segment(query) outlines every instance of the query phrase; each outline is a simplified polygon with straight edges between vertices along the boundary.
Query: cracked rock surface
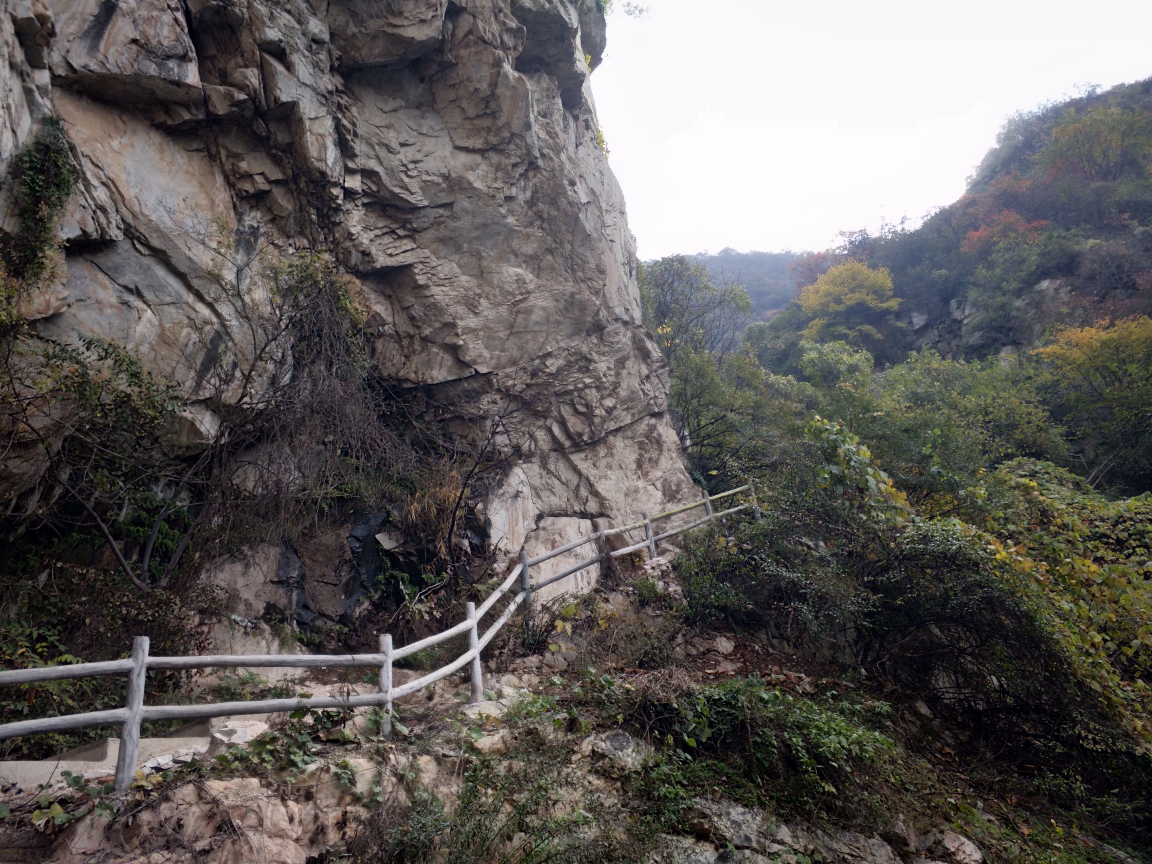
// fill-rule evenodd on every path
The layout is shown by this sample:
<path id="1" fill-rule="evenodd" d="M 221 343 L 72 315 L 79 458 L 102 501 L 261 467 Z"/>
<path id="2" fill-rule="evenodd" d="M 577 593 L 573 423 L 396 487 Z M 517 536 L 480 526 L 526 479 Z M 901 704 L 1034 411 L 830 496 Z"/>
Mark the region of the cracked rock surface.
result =
<path id="1" fill-rule="evenodd" d="M 419 0 L 404 2 L 271 0 L 0 0 L 0 171 L 5 171 L 48 113 L 59 114 L 74 145 L 81 178 L 59 230 L 66 257 L 56 280 L 25 302 L 26 315 L 45 344 L 76 345 L 81 336 L 98 336 L 124 345 L 179 384 L 190 406 L 185 419 L 190 447 L 217 428 L 200 373 L 222 350 L 242 358 L 250 349 L 242 312 L 212 279 L 213 259 L 188 226 L 207 219 L 280 251 L 327 250 L 363 287 L 376 337 L 370 353 L 380 373 L 467 417 L 512 399 L 525 406 L 520 425 L 529 442 L 484 503 L 490 541 L 498 550 L 534 554 L 593 530 L 599 519 L 619 525 L 696 497 L 666 412 L 667 368 L 641 322 L 634 249 L 621 193 L 600 143 L 589 77 L 604 52 L 604 19 L 596 0 Z M 40 469 L 28 454 L 9 452 L 0 466 L 0 492 L 8 496 L 32 485 Z M 565 556 L 542 567 L 541 579 L 573 563 Z M 0 206 L 7 213 L 12 189 L 0 184 Z"/>

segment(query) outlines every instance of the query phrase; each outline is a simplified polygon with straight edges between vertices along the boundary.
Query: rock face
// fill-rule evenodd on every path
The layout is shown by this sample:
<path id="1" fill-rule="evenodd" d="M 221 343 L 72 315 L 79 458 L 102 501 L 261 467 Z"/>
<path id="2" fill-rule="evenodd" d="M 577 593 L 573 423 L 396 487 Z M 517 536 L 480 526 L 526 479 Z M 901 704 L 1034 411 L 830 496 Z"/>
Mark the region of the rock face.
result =
<path id="1" fill-rule="evenodd" d="M 1043 279 L 1014 300 L 1005 318 L 996 318 L 977 304 L 963 297 L 954 299 L 945 307 L 938 305 L 906 310 L 903 323 L 907 326 L 914 348 L 933 350 L 948 359 L 977 358 L 987 356 L 994 351 L 1002 358 L 1013 356 L 1034 346 L 1043 338 L 1047 329 L 1060 322 L 1072 296 L 1072 285 L 1069 279 Z"/>
<path id="2" fill-rule="evenodd" d="M 854 831 L 800 824 L 787 825 L 764 813 L 755 811 L 723 799 L 699 799 L 686 814 L 686 825 L 696 836 L 695 840 L 682 836 L 665 836 L 652 860 L 657 864 L 708 864 L 737 861 L 759 864 L 774 861 L 794 861 L 798 853 L 810 859 L 840 864 L 901 864 L 903 859 L 894 848 L 877 835 L 867 836 Z M 983 864 L 984 855 L 971 840 L 951 830 L 918 836 L 898 819 L 890 834 L 898 838 L 900 847 L 915 864 Z"/>
<path id="3" fill-rule="evenodd" d="M 186 783 L 167 791 L 162 801 L 144 811 L 130 823 L 108 831 L 107 820 L 87 817 L 76 828 L 59 838 L 53 847 L 51 861 L 80 863 L 98 858 L 123 862 L 181 862 L 199 860 L 222 864 L 256 861 L 301 864 L 320 857 L 343 839 L 346 830 L 367 812 L 355 802 L 369 793 L 373 778 L 381 776 L 378 767 L 358 758 L 346 766 L 354 778 L 354 786 L 344 786 L 329 772 L 316 772 L 304 788 L 310 793 L 296 801 L 262 785 L 256 777 Z"/>
<path id="4" fill-rule="evenodd" d="M 66 272 L 25 304 L 40 339 L 65 345 L 92 334 L 126 345 L 180 385 L 189 404 L 188 435 L 205 438 L 216 428 L 202 388 L 205 369 L 223 349 L 242 357 L 248 347 L 243 313 L 212 277 L 214 259 L 196 229 L 210 219 L 241 237 L 282 250 L 325 249 L 362 284 L 377 335 L 371 355 L 381 374 L 466 414 L 516 402 L 524 455 L 510 466 L 484 506 L 491 545 L 511 555 L 543 531 L 549 543 L 571 539 L 600 519 L 619 522 L 695 497 L 666 410 L 667 367 L 641 325 L 633 249 L 621 194 L 601 148 L 588 76 L 604 51 L 604 19 L 596 0 L 330 0 L 188 0 L 0 0 L 0 171 L 50 111 L 64 120 L 82 175 L 60 233 L 66 244 Z M 30 474 L 12 461 L 0 468 L 0 493 L 7 498 Z"/>

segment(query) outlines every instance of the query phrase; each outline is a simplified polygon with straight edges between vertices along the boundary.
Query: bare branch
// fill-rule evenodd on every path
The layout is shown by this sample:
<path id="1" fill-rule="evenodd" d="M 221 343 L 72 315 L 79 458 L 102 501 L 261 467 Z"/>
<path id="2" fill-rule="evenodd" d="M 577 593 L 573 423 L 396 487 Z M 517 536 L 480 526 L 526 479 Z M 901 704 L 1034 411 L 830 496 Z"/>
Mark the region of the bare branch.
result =
<path id="1" fill-rule="evenodd" d="M 137 588 L 146 593 L 150 591 L 150 587 L 138 579 L 127 562 L 105 523 L 88 502 L 71 487 L 67 487 L 69 492 L 74 496 L 95 521 L 99 529 L 107 541 L 123 571 Z"/>

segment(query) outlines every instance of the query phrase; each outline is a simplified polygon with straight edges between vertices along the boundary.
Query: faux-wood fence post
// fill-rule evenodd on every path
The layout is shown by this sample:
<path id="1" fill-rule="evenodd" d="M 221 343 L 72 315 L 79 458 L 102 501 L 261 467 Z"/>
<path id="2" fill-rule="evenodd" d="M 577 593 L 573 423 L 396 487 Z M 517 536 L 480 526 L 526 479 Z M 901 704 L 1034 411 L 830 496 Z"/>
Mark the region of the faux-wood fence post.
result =
<path id="1" fill-rule="evenodd" d="M 715 518 L 710 496 L 706 489 L 704 491 L 704 503 L 707 516 L 713 525 L 715 523 Z"/>
<path id="2" fill-rule="evenodd" d="M 648 544 L 649 556 L 649 560 L 655 559 L 656 555 L 656 545 L 651 521 L 647 513 L 642 513 L 645 524 L 645 534 Z"/>
<path id="3" fill-rule="evenodd" d="M 470 623 L 469 636 L 469 649 L 475 653 L 471 665 L 471 691 L 469 701 L 472 705 L 483 700 L 483 676 L 479 649 L 478 622 L 475 603 L 467 602 L 467 618 Z"/>
<path id="4" fill-rule="evenodd" d="M 759 506 L 755 491 L 754 484 L 750 480 L 749 484 L 750 496 L 752 501 L 754 517 L 755 521 L 760 521 L 762 517 L 761 510 Z"/>
<path id="5" fill-rule="evenodd" d="M 379 690 L 384 696 L 384 716 L 381 726 L 381 733 L 386 738 L 390 738 L 392 734 L 393 692 L 392 667 L 393 659 L 393 652 L 392 635 L 384 634 L 379 637 L 380 652 L 384 655 L 384 661 L 380 668 L 379 679 Z"/>
<path id="6" fill-rule="evenodd" d="M 132 656 L 133 668 L 128 676 L 126 704 L 127 716 L 122 727 L 114 784 L 114 791 L 119 794 L 130 790 L 134 777 L 139 750 L 140 731 L 150 639 L 145 636 L 139 636 L 134 638 Z"/>
<path id="7" fill-rule="evenodd" d="M 526 595 L 524 601 L 525 619 L 526 627 L 530 634 L 532 627 L 533 618 L 532 601 L 532 591 L 531 578 L 529 564 L 529 559 L 525 551 L 522 549 L 519 554 L 519 559 L 521 566 L 521 590 Z"/>

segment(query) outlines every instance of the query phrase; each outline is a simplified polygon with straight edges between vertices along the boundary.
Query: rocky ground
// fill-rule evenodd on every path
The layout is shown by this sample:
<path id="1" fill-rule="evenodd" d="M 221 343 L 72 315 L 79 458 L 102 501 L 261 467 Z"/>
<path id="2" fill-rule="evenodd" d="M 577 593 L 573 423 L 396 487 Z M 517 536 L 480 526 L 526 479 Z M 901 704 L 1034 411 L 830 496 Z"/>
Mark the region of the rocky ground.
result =
<path id="1" fill-rule="evenodd" d="M 595 794 L 602 806 L 628 820 L 620 776 L 639 769 L 652 755 L 650 745 L 622 728 L 575 734 L 552 725 L 504 718 L 546 688 L 535 673 L 492 675 L 492 700 L 467 706 L 461 690 L 443 686 L 404 713 L 410 724 L 389 743 L 375 737 L 359 717 L 352 739 L 324 747 L 321 756 L 300 770 L 288 768 L 242 777 L 226 767 L 217 773 L 206 759 L 169 772 L 157 770 L 141 777 L 113 820 L 93 811 L 60 829 L 49 816 L 33 821 L 26 796 L 9 798 L 14 820 L 28 825 L 7 832 L 0 861 L 109 862 L 295 862 L 336 859 L 358 830 L 381 808 L 406 809 L 416 789 L 432 791 L 451 813 L 459 794 L 469 759 L 502 755 L 539 737 L 569 753 L 564 786 L 556 791 L 556 807 L 563 808 L 584 794 Z M 778 820 L 771 813 L 749 809 L 719 796 L 698 799 L 684 817 L 687 833 L 657 835 L 648 859 L 653 862 L 801 862 L 805 859 L 884 864 L 937 859 L 962 864 L 978 864 L 984 859 L 977 845 L 947 826 L 921 833 L 897 815 L 891 828 L 903 843 L 895 847 L 878 836 Z M 730 656 L 732 641 L 721 635 L 716 640 Z M 811 679 L 794 673 L 798 686 L 808 685 Z M 84 796 L 75 795 L 71 803 L 82 805 Z"/>
<path id="2" fill-rule="evenodd" d="M 1025 802 L 988 795 L 988 785 L 958 758 L 968 736 L 936 720 L 923 702 L 897 694 L 887 728 L 904 753 L 896 770 L 922 772 L 914 797 L 893 797 L 872 822 L 845 824 L 835 803 L 803 813 L 788 805 L 748 807 L 734 788 L 697 789 L 672 820 L 651 819 L 653 787 L 640 781 L 658 766 L 667 743 L 587 700 L 590 679 L 608 667 L 620 691 L 690 693 L 717 681 L 756 676 L 789 695 L 817 697 L 858 686 L 828 675 L 830 666 L 780 651 L 760 635 L 663 630 L 661 605 L 637 602 L 645 590 L 676 590 L 672 582 L 647 579 L 552 612 L 550 634 L 536 653 L 524 653 L 512 637 L 496 650 L 486 675 L 486 701 L 467 704 L 467 683 L 451 678 L 405 700 L 392 736 L 384 736 L 375 716 L 363 714 L 334 725 L 329 718 L 276 716 L 220 721 L 206 753 L 150 760 L 126 799 L 100 798 L 100 777 L 40 795 L 7 790 L 8 818 L 0 822 L 0 862 L 274 862 L 464 860 L 532 861 L 561 834 L 560 849 L 586 843 L 590 855 L 559 860 L 637 860 L 654 862 L 842 862 L 846 864 L 972 864 L 1003 859 L 1012 848 L 1030 860 L 1118 861 L 1127 864 L 1138 860 L 1069 828 L 1043 837 L 1045 814 L 1029 812 Z M 668 662 L 629 665 L 629 643 L 641 631 L 666 644 Z M 369 691 L 374 684 L 329 677 L 295 682 L 302 692 Z M 404 856 L 389 859 L 385 851 L 410 834 Z M 518 829 L 481 836 L 492 824 L 512 825 Z M 419 673 L 398 669 L 398 682 Z"/>

